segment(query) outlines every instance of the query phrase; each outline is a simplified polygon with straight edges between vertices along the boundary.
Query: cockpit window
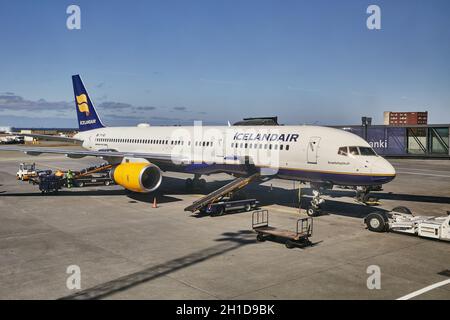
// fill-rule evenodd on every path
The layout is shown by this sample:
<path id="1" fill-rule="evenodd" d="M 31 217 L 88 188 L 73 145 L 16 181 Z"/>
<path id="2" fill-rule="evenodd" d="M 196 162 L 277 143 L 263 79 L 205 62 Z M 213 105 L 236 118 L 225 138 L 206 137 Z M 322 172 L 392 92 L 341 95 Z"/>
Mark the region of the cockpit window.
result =
<path id="1" fill-rule="evenodd" d="M 348 148 L 346 147 L 340 147 L 338 151 L 339 156 L 340 155 L 347 156 L 348 152 Z"/>
<path id="2" fill-rule="evenodd" d="M 353 156 L 360 156 L 358 155 L 365 156 L 377 156 L 376 152 L 370 147 L 363 147 L 352 146 L 348 147 L 340 147 L 338 150 L 338 154 L 344 156 L 352 155 Z"/>
<path id="3" fill-rule="evenodd" d="M 349 147 L 349 153 L 352 155 L 359 155 L 359 152 L 357 147 Z"/>
<path id="4" fill-rule="evenodd" d="M 363 156 L 376 156 L 376 154 L 374 150 L 372 148 L 368 147 L 359 147 L 360 153 Z"/>

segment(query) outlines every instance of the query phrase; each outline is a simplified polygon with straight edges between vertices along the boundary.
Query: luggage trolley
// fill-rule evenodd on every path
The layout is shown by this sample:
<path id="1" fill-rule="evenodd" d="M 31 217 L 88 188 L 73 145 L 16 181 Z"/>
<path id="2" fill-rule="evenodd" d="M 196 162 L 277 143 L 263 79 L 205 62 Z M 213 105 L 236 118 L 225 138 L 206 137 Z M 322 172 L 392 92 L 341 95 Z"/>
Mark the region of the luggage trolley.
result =
<path id="1" fill-rule="evenodd" d="M 296 231 L 292 231 L 269 226 L 269 214 L 268 210 L 259 210 L 252 213 L 252 228 L 257 234 L 257 241 L 262 242 L 269 239 L 280 238 L 285 239 L 285 246 L 290 249 L 296 246 L 311 246 L 312 242 L 308 238 L 312 236 L 313 228 L 313 218 L 309 217 L 301 218 L 297 220 Z"/>

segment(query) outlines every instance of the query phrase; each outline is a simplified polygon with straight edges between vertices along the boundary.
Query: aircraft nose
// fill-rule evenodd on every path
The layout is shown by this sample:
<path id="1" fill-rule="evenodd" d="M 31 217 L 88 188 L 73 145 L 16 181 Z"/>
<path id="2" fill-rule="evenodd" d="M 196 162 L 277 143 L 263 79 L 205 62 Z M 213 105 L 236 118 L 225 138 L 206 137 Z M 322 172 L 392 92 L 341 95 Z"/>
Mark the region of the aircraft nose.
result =
<path id="1" fill-rule="evenodd" d="M 387 173 L 393 176 L 396 176 L 396 171 L 392 164 L 388 161 L 384 159 L 384 160 L 386 164 L 385 164 L 387 171 Z"/>
<path id="2" fill-rule="evenodd" d="M 373 178 L 377 183 L 381 183 L 382 184 L 387 183 L 391 181 L 395 178 L 396 174 L 396 170 L 395 169 L 390 162 L 385 159 L 381 157 L 380 157 L 375 161 L 373 162 L 372 166 L 372 170 Z"/>

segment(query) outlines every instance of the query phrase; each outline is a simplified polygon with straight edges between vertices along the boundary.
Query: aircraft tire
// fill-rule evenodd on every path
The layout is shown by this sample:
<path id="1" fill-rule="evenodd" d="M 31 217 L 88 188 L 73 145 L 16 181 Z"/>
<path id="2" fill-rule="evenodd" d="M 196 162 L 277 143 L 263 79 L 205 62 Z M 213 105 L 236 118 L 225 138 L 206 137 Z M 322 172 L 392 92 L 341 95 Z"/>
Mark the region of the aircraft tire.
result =
<path id="1" fill-rule="evenodd" d="M 206 180 L 204 179 L 200 179 L 199 182 L 199 186 L 201 190 L 202 188 L 202 190 L 206 188 Z"/>
<path id="2" fill-rule="evenodd" d="M 186 178 L 185 185 L 186 189 L 188 190 L 192 190 L 194 185 L 194 183 L 193 179 L 189 178 L 187 180 Z"/>
<path id="3" fill-rule="evenodd" d="M 320 211 L 316 209 L 311 205 L 310 204 L 307 208 L 306 212 L 307 216 L 311 217 L 315 217 L 318 216 L 318 215 Z"/>

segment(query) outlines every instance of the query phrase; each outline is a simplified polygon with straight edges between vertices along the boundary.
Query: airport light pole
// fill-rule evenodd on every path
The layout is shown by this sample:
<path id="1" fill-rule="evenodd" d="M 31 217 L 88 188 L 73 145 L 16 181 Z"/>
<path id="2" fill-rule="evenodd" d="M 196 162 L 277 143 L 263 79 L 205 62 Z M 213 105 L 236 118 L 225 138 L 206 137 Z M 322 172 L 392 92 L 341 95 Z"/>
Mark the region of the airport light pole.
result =
<path id="1" fill-rule="evenodd" d="M 372 118 L 370 117 L 362 117 L 362 124 L 364 131 L 364 138 L 367 142 L 368 134 L 368 125 L 369 127 L 372 123 Z"/>

